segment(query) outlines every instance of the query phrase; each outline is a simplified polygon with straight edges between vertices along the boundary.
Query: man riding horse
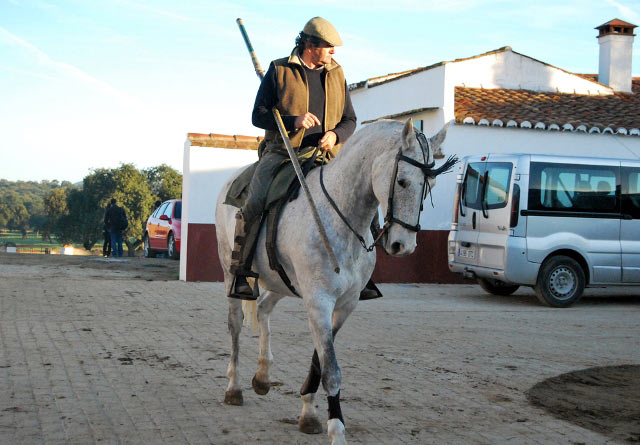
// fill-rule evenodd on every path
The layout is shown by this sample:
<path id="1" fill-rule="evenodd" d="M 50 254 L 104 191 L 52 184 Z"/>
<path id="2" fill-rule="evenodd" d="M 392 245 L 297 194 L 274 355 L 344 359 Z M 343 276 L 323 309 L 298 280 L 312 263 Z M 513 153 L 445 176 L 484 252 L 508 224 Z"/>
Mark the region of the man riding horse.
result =
<path id="1" fill-rule="evenodd" d="M 259 161 L 247 189 L 248 194 L 244 204 L 237 212 L 233 252 L 230 270 L 235 277 L 228 297 L 249 300 L 258 298 L 247 281 L 247 277 L 258 278 L 251 269 L 256 242 L 268 192 L 274 177 L 288 157 L 283 141 L 272 113 L 274 106 L 280 112 L 292 144 L 300 160 L 310 159 L 317 146 L 329 158 L 335 157 L 340 147 L 354 132 L 356 125 L 356 118 L 342 68 L 333 58 L 335 47 L 343 44 L 335 28 L 326 19 L 315 17 L 308 21 L 296 39 L 296 46 L 290 56 L 272 62 L 258 90 L 252 115 L 253 126 L 265 129 L 265 136 L 259 151 Z M 382 296 L 371 280 L 360 294 L 360 299 L 370 299 Z"/>

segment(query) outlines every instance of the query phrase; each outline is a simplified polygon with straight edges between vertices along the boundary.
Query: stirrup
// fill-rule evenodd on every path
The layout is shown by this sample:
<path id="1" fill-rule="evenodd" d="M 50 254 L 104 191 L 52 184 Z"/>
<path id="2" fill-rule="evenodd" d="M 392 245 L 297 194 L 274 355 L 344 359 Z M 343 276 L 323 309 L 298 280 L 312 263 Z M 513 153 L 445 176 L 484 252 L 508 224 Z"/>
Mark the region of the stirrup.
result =
<path id="1" fill-rule="evenodd" d="M 258 274 L 248 271 L 242 271 L 246 273 L 239 272 L 235 274 L 231 287 L 230 293 L 228 294 L 228 298 L 232 298 L 251 301 L 256 300 L 259 296 L 259 290 L 257 282 Z M 246 279 L 248 276 L 257 279 L 252 289 Z"/>
<path id="2" fill-rule="evenodd" d="M 365 287 L 360 294 L 359 300 L 367 300 L 380 298 L 384 296 L 374 283 L 371 278 L 367 283 Z"/>

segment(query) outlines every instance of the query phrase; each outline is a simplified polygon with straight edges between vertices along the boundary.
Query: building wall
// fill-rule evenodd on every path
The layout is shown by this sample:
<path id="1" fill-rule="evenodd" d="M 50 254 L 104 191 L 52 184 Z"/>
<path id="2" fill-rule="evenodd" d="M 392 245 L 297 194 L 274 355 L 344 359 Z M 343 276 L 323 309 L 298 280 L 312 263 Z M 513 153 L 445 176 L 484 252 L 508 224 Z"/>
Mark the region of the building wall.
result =
<path id="1" fill-rule="evenodd" d="M 257 151 L 253 150 L 232 149 L 192 146 L 188 138 L 184 146 L 183 166 L 183 215 L 180 268 L 180 279 L 191 281 L 221 281 L 220 274 L 216 275 L 220 280 L 212 280 L 214 265 L 206 265 L 210 262 L 217 263 L 217 242 L 211 244 L 215 239 L 215 208 L 217 199 L 222 187 L 232 174 L 242 167 L 249 165 L 257 160 Z"/>
<path id="2" fill-rule="evenodd" d="M 442 107 L 444 102 L 444 66 L 439 66 L 401 79 L 370 88 L 362 88 L 354 90 L 350 93 L 352 101 L 359 123 L 389 115 L 405 112 L 409 110 L 430 107 Z"/>
<path id="3" fill-rule="evenodd" d="M 191 281 L 221 281 L 223 277 L 217 254 L 217 241 L 215 235 L 215 203 L 222 185 L 236 169 L 256 160 L 256 151 L 229 149 L 193 147 L 186 143 L 185 154 L 183 193 L 183 226 L 180 279 Z M 489 153 L 538 153 L 627 158 L 636 160 L 640 155 L 640 138 L 632 136 L 622 136 L 561 132 L 513 128 L 482 127 L 471 125 L 451 125 L 443 147 L 443 153 L 461 156 Z M 453 201 L 456 185 L 456 171 L 439 177 L 431 196 L 426 199 L 420 223 L 423 229 L 418 235 L 418 248 L 414 254 L 405 258 L 392 258 L 379 251 L 374 279 L 380 282 L 431 282 L 450 283 L 463 281 L 447 270 L 447 238 L 453 211 Z"/>

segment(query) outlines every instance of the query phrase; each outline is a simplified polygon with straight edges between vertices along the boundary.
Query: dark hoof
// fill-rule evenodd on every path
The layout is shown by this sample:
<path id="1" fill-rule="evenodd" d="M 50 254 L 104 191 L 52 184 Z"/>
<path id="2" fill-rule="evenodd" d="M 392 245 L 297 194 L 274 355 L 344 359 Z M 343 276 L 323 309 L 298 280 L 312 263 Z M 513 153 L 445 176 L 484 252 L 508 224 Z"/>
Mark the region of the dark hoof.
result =
<path id="1" fill-rule="evenodd" d="M 243 405 L 243 400 L 242 391 L 240 390 L 230 390 L 225 392 L 225 396 L 224 403 L 228 405 L 239 406 Z"/>
<path id="2" fill-rule="evenodd" d="M 319 434 L 323 432 L 322 424 L 320 422 L 317 417 L 304 417 L 306 418 L 301 417 L 298 422 L 300 431 L 306 434 Z"/>
<path id="3" fill-rule="evenodd" d="M 270 383 L 268 382 L 264 382 L 257 380 L 255 376 L 254 376 L 252 380 L 252 386 L 255 392 L 259 395 L 265 395 L 269 392 L 270 388 Z"/>

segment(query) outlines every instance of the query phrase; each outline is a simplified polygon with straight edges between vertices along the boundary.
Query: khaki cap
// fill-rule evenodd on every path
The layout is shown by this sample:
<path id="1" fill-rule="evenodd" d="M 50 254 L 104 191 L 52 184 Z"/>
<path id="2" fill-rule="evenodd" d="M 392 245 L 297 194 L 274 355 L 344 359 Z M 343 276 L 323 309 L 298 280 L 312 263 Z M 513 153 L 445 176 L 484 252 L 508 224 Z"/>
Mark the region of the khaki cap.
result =
<path id="1" fill-rule="evenodd" d="M 322 17 L 314 17 L 307 22 L 303 29 L 303 33 L 319 38 L 323 40 L 332 46 L 342 46 L 342 41 L 337 31 L 331 23 Z"/>

